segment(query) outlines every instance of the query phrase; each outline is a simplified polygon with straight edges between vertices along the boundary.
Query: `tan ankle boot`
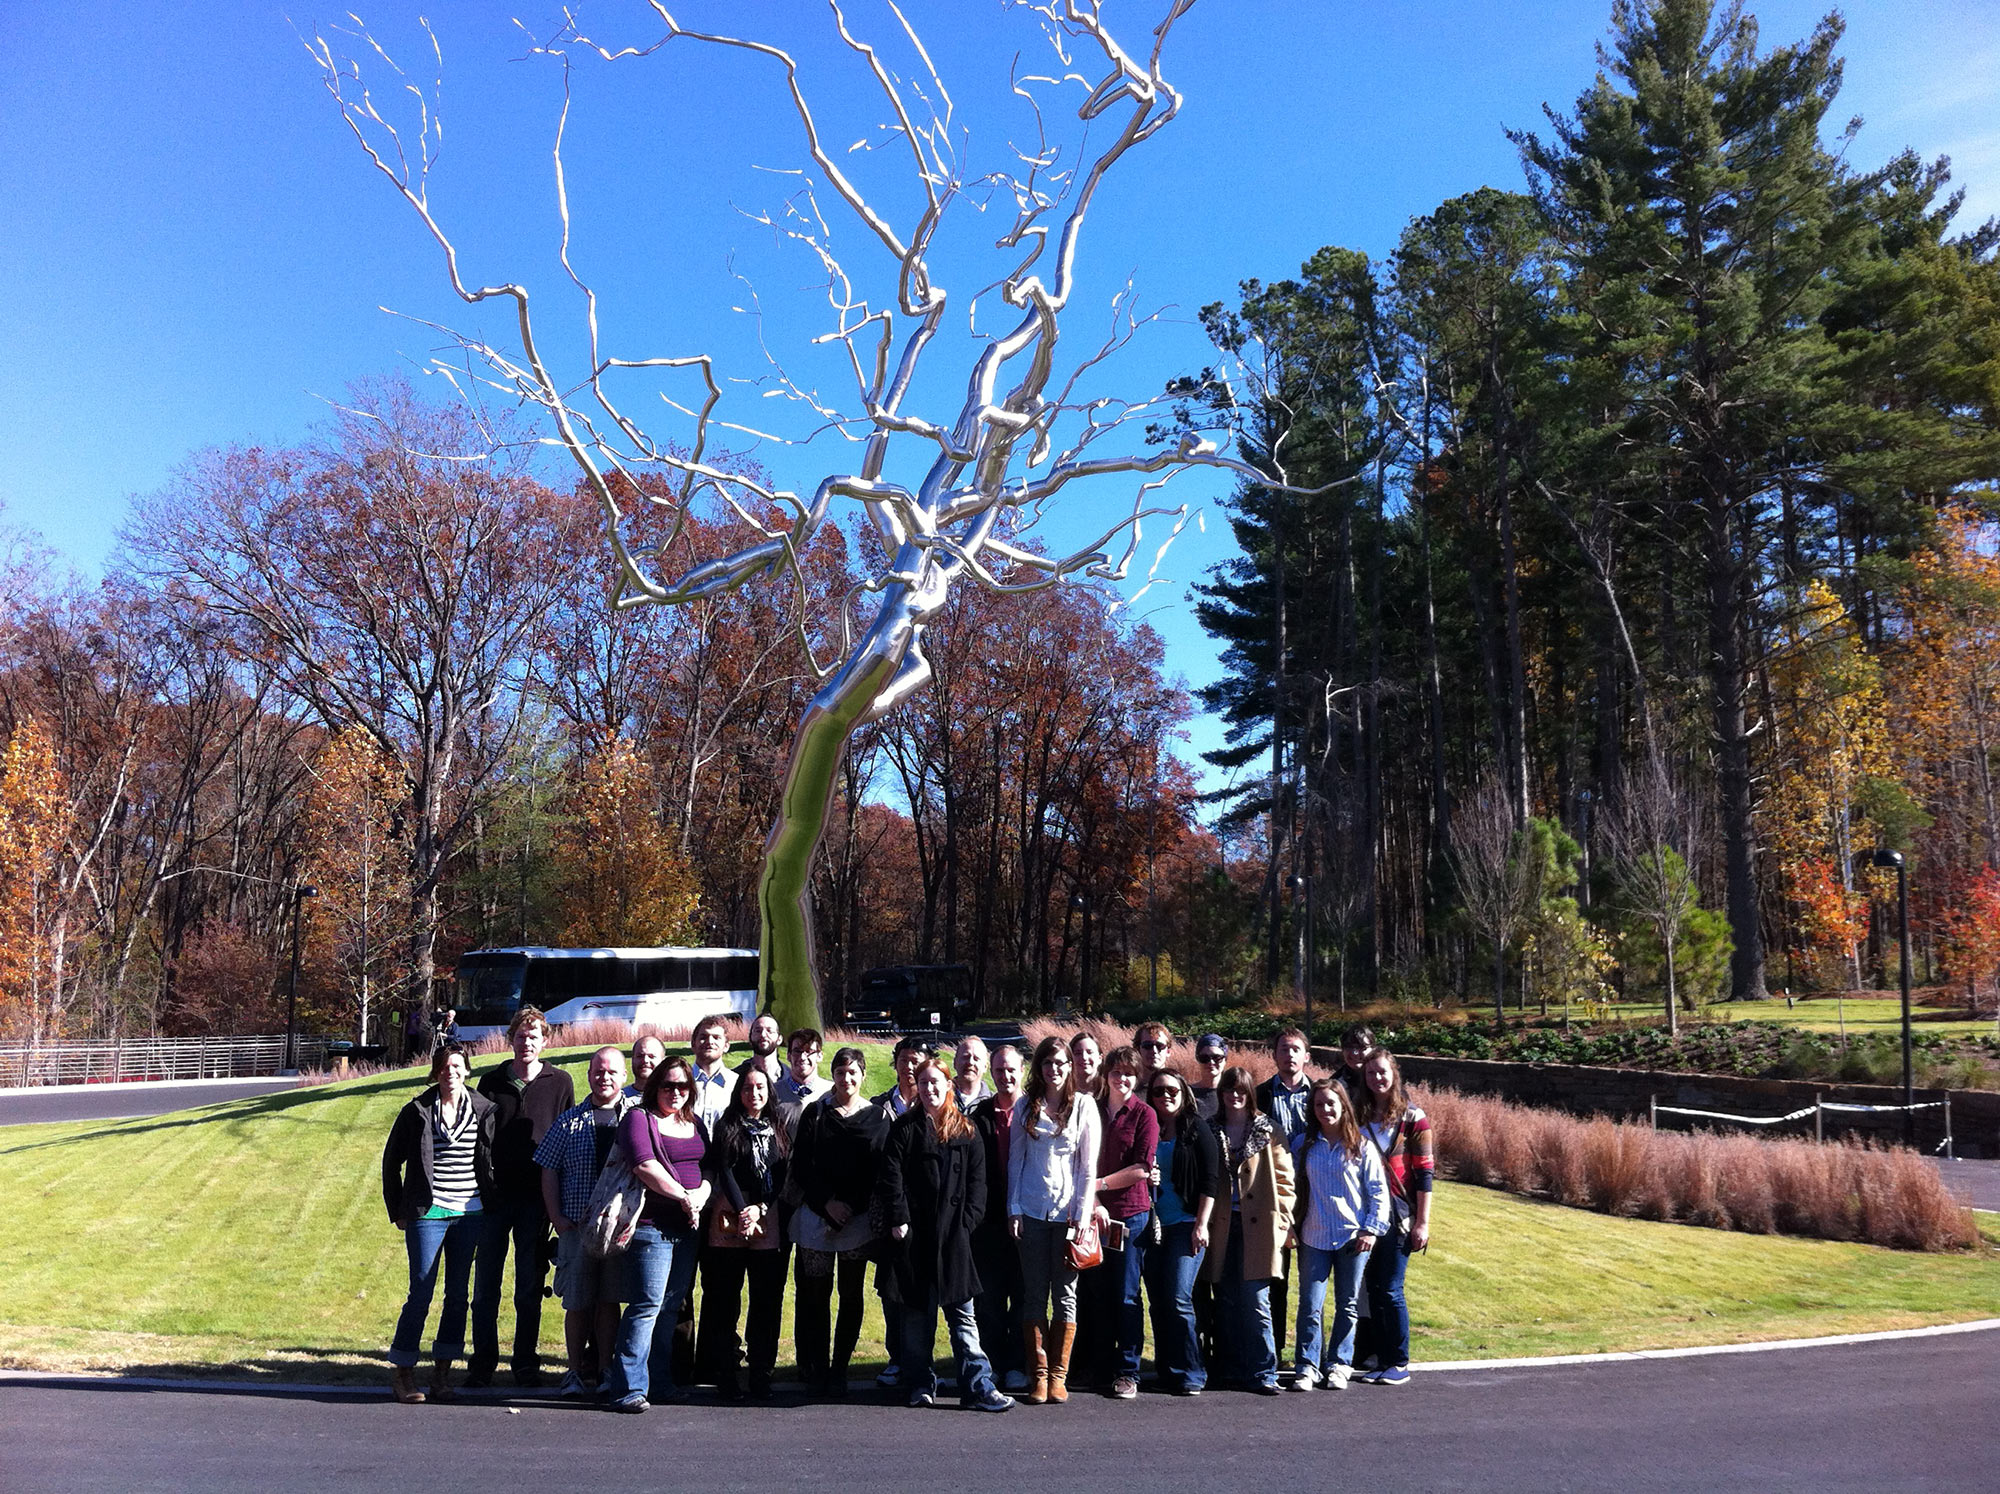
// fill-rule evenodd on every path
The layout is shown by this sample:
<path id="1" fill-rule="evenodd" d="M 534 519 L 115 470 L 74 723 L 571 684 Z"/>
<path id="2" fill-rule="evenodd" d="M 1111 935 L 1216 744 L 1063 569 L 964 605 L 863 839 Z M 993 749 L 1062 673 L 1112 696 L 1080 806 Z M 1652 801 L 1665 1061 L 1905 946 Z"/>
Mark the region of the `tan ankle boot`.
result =
<path id="1" fill-rule="evenodd" d="M 1048 1398 L 1048 1363 L 1044 1347 L 1043 1328 L 1028 1323 L 1023 1329 L 1025 1348 L 1025 1369 L 1031 1383 L 1021 1398 L 1025 1404 L 1043 1404 Z"/>
<path id="2" fill-rule="evenodd" d="M 450 1386 L 449 1373 L 452 1361 L 448 1359 L 434 1360 L 429 1392 L 430 1400 L 442 1403 L 452 1402 L 458 1398 L 458 1393 Z"/>
<path id="3" fill-rule="evenodd" d="M 392 1392 L 396 1401 L 403 1404 L 422 1404 L 426 1398 L 423 1392 L 417 1387 L 413 1370 L 410 1367 L 391 1367 Z"/>
<path id="4" fill-rule="evenodd" d="M 1068 1399 L 1067 1384 L 1069 1364 L 1076 1333 L 1075 1322 L 1054 1324 L 1049 1359 L 1047 1396 L 1050 1403 L 1063 1403 Z"/>

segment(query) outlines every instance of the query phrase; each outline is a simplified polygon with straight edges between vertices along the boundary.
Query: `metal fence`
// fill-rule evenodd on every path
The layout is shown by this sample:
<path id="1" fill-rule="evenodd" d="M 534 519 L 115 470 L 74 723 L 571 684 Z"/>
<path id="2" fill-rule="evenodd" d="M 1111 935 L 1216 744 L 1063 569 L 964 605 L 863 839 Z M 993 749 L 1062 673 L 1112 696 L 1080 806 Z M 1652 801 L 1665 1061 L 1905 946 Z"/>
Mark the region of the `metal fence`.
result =
<path id="1" fill-rule="evenodd" d="M 0 1087 L 268 1075 L 280 1074 L 285 1065 L 286 1037 L 281 1035 L 180 1038 L 132 1038 L 101 1041 L 48 1043 L 37 1047 L 0 1047 Z M 327 1039 L 299 1037 L 295 1042 L 300 1067 L 325 1067 Z"/>

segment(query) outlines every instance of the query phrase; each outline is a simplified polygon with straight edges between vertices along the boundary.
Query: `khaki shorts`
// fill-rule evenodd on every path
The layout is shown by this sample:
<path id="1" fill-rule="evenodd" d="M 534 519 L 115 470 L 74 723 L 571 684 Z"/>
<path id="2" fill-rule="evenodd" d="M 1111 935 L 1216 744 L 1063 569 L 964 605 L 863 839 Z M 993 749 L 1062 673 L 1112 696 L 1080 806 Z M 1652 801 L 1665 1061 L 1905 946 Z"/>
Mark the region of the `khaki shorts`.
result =
<path id="1" fill-rule="evenodd" d="M 579 1226 L 557 1236 L 557 1262 L 553 1285 L 566 1312 L 586 1311 L 601 1302 L 621 1301 L 625 1261 L 622 1255 L 594 1261 L 583 1249 L 584 1231 Z"/>

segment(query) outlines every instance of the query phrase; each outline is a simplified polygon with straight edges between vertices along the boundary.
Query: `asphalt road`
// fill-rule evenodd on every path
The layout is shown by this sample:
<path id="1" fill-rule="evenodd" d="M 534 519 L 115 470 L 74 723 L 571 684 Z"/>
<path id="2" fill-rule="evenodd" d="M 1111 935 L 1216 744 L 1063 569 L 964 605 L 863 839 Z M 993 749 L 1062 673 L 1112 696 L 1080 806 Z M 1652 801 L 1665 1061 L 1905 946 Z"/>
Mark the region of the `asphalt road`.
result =
<path id="1" fill-rule="evenodd" d="M 0 1444 L 0 1486 L 15 1494 L 93 1487 L 132 1491 L 440 1490 L 502 1475 L 514 1488 L 695 1487 L 708 1494 L 742 1490 L 1054 1485 L 1065 1489 L 1222 1490 L 1271 1486 L 1494 1491 L 1735 1489 L 1991 1489 L 2000 1466 L 2000 1424 L 1993 1387 L 2000 1376 L 2000 1330 L 1933 1338 L 1590 1366 L 1422 1372 L 1407 1389 L 1363 1388 L 1269 1399 L 1216 1392 L 1194 1402 L 1146 1394 L 1133 1404 L 1080 1396 L 1064 1408 L 1019 1408 L 1001 1416 L 870 1404 L 816 1405 L 782 1397 L 767 1407 L 702 1401 L 628 1418 L 561 1402 L 398 1407 L 381 1395 L 240 1393 L 4 1382 L 7 1436 Z"/>
<path id="2" fill-rule="evenodd" d="M 0 1090 L 0 1126 L 41 1122 L 146 1117 L 291 1089 L 297 1085 L 294 1079 L 270 1077 L 220 1080 L 141 1082 Z"/>
<path id="3" fill-rule="evenodd" d="M 1947 1185 L 1974 1209 L 2000 1211 L 2000 1160 L 1955 1160 L 1937 1159 L 1935 1164 Z"/>

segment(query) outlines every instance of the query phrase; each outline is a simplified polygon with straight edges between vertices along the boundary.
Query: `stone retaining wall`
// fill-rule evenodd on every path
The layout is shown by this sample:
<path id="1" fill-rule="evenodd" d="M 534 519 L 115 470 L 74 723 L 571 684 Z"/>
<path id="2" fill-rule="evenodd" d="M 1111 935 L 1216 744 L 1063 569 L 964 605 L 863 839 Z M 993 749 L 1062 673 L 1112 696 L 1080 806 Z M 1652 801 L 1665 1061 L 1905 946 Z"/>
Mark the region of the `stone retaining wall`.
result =
<path id="1" fill-rule="evenodd" d="M 1842 1084 L 1808 1080 L 1777 1080 L 1617 1068 L 1436 1057 L 1398 1054 L 1404 1074 L 1414 1082 L 1580 1114 L 1646 1120 L 1653 1097 L 1663 1104 L 1752 1116 L 1776 1116 L 1813 1104 L 1816 1099 L 1867 1104 L 1901 1104 L 1900 1086 Z M 2000 1157 L 2000 1092 L 1955 1090 L 1949 1092 L 1955 1149 L 1959 1157 Z M 1901 1139 L 1904 1113 L 1858 1114 L 1831 1112 L 1823 1116 L 1827 1137 L 1856 1132 L 1890 1142 Z M 1916 1143 L 1921 1150 L 1935 1151 L 1945 1133 L 1942 1110 L 1916 1111 Z M 1812 1136 L 1809 1118 L 1788 1127 L 1752 1128 L 1766 1134 Z M 1317 1049 L 1314 1058 L 1337 1071 L 1338 1049 Z M 1918 1102 L 1944 1099 L 1947 1091 L 1917 1090 Z M 1672 1116 L 1670 1123 L 1680 1129 L 1708 1123 Z"/>

